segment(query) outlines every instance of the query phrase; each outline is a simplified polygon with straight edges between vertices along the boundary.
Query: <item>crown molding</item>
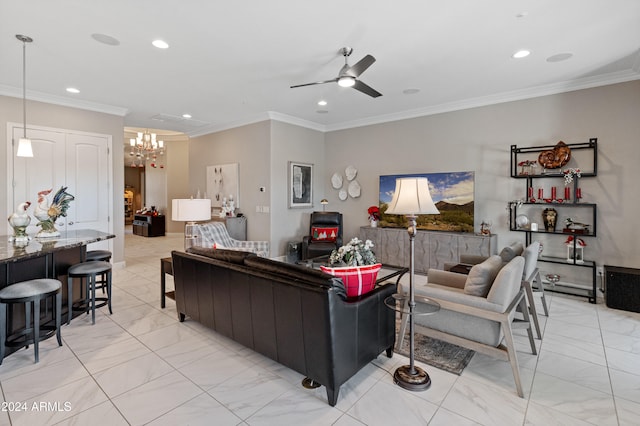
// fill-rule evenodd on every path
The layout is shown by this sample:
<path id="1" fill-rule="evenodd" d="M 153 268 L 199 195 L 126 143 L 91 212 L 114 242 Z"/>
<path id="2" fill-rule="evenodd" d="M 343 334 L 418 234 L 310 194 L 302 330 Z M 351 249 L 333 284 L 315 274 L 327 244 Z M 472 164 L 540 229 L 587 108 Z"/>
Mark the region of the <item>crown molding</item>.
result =
<path id="1" fill-rule="evenodd" d="M 28 100 L 75 108 L 125 117 L 129 112 L 128 108 L 114 106 L 75 99 L 32 91 L 26 90 L 26 97 Z M 22 99 L 22 89 L 4 85 L 0 85 L 0 95 L 3 95 Z"/>
<path id="2" fill-rule="evenodd" d="M 593 77 L 589 77 L 513 91 L 436 105 L 428 107 L 372 117 L 365 119 L 334 124 L 325 126 L 327 132 L 354 128 L 438 114 L 522 100 L 603 86 L 631 81 L 640 79 L 640 52 L 633 69 Z"/>
<path id="3" fill-rule="evenodd" d="M 270 119 L 281 122 L 298 126 L 322 132 L 326 132 L 326 125 L 313 122 L 308 120 L 300 119 L 300 118 L 272 111 L 269 111 L 268 114 Z"/>

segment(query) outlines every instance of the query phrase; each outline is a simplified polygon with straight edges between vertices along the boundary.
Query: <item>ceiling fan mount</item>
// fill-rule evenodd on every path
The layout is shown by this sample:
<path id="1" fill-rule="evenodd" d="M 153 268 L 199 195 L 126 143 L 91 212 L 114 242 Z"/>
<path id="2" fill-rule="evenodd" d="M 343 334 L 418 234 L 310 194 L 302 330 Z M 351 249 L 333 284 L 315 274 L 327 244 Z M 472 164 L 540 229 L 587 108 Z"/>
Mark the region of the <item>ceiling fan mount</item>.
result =
<path id="1" fill-rule="evenodd" d="M 291 86 L 289 87 L 294 88 L 315 85 L 336 82 L 342 87 L 351 87 L 374 98 L 382 96 L 382 94 L 359 80 L 358 77 L 372 65 L 377 60 L 371 55 L 367 55 L 351 67 L 348 63 L 348 57 L 352 54 L 353 50 L 351 47 L 344 47 L 339 50 L 339 52 L 345 59 L 345 63 L 339 72 L 336 78 L 329 80 L 315 82 Z"/>

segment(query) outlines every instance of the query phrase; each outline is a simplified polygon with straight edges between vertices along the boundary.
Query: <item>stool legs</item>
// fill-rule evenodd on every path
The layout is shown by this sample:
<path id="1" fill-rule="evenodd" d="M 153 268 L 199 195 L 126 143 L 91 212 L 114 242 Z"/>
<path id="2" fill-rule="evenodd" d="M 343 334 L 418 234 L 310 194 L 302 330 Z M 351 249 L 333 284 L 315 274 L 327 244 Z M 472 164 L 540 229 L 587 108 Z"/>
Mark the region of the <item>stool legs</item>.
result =
<path id="1" fill-rule="evenodd" d="M 0 302 L 0 323 L 1 321 L 0 330 L 0 366 L 4 358 L 5 352 L 5 343 L 7 335 L 6 329 L 7 329 L 6 323 L 7 313 L 6 304 Z"/>
<path id="2" fill-rule="evenodd" d="M 88 314 L 90 309 L 92 316 L 92 324 L 95 324 L 96 292 L 98 287 L 97 274 L 95 273 L 88 273 L 80 277 L 81 283 L 84 279 L 84 299 L 85 313 Z M 110 314 L 112 314 L 112 304 L 111 300 L 112 286 L 112 277 L 111 270 L 103 273 L 106 274 L 106 282 L 102 287 L 104 292 L 106 283 L 107 300 L 106 301 Z M 68 308 L 67 325 L 69 325 L 73 314 L 73 277 L 69 276 L 68 279 Z M 103 302 L 100 306 L 104 306 Z M 104 298 L 99 300 L 104 300 Z"/>

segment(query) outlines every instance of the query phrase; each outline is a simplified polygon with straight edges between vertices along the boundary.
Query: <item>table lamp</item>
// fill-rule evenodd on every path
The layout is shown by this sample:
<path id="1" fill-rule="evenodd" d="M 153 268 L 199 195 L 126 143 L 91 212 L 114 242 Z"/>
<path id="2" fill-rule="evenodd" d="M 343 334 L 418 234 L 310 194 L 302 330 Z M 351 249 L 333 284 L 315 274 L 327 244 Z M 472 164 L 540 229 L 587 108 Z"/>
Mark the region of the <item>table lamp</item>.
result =
<path id="1" fill-rule="evenodd" d="M 409 311 L 409 350 L 410 364 L 398 367 L 394 374 L 394 382 L 407 390 L 416 391 L 426 390 L 430 386 L 431 381 L 427 373 L 419 367 L 415 366 L 414 357 L 414 311 L 415 307 L 414 292 L 414 241 L 416 233 L 416 215 L 421 214 L 440 214 L 434 203 L 429 192 L 428 178 L 414 178 L 396 178 L 396 188 L 391 202 L 385 214 L 406 215 L 408 222 L 408 232 L 410 245 L 409 276 L 409 299 L 408 303 Z"/>
<path id="2" fill-rule="evenodd" d="M 323 206 L 323 210 L 324 212 L 327 204 L 328 204 L 328 200 L 326 199 L 322 199 L 321 202 L 322 208 Z"/>
<path id="3" fill-rule="evenodd" d="M 185 251 L 189 248 L 196 245 L 197 236 L 195 231 L 196 221 L 211 220 L 211 199 L 172 199 L 172 221 L 185 221 Z"/>

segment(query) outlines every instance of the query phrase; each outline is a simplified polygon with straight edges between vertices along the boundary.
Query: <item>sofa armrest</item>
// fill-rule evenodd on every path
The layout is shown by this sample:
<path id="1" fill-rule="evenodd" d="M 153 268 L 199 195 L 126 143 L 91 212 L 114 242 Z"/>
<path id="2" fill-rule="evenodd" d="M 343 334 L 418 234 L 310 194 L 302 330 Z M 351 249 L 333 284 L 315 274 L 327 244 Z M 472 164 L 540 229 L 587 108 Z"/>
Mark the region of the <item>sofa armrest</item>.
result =
<path id="1" fill-rule="evenodd" d="M 429 269 L 427 275 L 427 279 L 428 283 L 438 284 L 438 285 L 455 288 L 462 289 L 464 288 L 467 279 L 467 275 L 446 271 L 439 270 L 435 269 Z"/>
<path id="2" fill-rule="evenodd" d="M 504 312 L 504 307 L 500 304 L 495 303 L 488 301 L 485 297 L 471 295 L 464 293 L 462 289 L 452 288 L 436 284 L 428 284 L 417 286 L 414 291 L 417 297 L 427 297 L 441 304 L 441 308 L 474 315 L 474 311 L 478 310 L 495 312 L 500 313 Z"/>

